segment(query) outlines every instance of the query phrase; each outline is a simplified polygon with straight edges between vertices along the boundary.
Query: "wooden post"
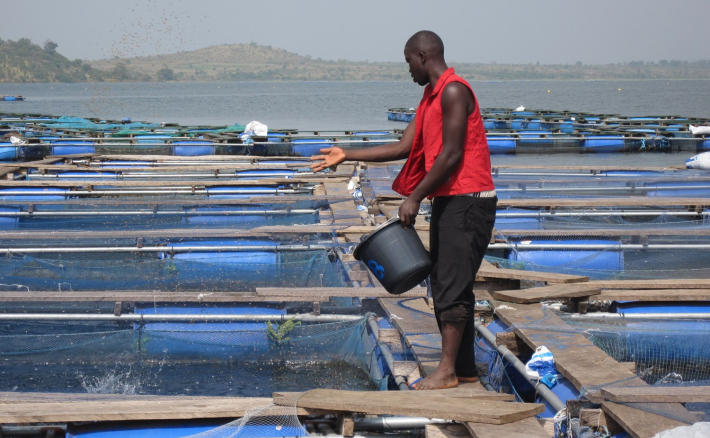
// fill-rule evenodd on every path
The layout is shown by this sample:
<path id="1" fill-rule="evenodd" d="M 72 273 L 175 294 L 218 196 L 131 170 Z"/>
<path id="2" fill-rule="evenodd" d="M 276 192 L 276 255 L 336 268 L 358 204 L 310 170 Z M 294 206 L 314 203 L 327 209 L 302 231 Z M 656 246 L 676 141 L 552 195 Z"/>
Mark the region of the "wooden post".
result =
<path id="1" fill-rule="evenodd" d="M 354 437 L 354 421 L 352 413 L 345 413 L 338 416 L 338 421 L 340 425 L 340 429 L 342 436 L 347 437 Z"/>

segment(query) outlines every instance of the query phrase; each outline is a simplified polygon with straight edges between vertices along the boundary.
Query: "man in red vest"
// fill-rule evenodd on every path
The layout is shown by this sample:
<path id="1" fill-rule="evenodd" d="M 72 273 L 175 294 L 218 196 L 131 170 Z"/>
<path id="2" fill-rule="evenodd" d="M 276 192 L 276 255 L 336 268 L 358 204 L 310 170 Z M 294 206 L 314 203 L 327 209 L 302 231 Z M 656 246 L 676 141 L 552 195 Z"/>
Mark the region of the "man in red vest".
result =
<path id="1" fill-rule="evenodd" d="M 314 156 L 312 160 L 323 160 L 310 167 L 319 171 L 347 160 L 381 162 L 408 158 L 393 184 L 393 190 L 407 197 L 398 209 L 403 227 L 413 226 L 422 201 L 426 197 L 433 199 L 430 233 L 430 249 L 433 267 L 430 278 L 436 318 L 442 337 L 442 356 L 439 365 L 433 374 L 411 385 L 413 389 L 437 389 L 453 387 L 460 381 L 477 381 L 474 352 L 474 304 L 473 284 L 491 236 L 495 218 L 497 200 L 491 175 L 490 156 L 478 102 L 469 84 L 445 64 L 443 42 L 434 32 L 420 31 L 413 35 L 405 45 L 404 54 L 414 81 L 421 86 L 427 85 L 413 121 L 409 124 L 398 142 L 366 149 L 343 149 L 336 147 L 321 150 L 324 155 Z"/>

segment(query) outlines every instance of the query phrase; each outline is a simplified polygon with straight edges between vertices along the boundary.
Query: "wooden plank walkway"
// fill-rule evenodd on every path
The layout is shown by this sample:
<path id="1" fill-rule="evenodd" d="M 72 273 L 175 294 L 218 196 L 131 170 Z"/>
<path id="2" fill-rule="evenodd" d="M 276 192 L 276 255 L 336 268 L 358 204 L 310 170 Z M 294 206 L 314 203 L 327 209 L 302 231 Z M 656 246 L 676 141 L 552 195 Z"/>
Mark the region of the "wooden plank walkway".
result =
<path id="1" fill-rule="evenodd" d="M 528 418 L 502 425 L 497 425 L 469 422 L 464 424 L 474 438 L 552 438 L 552 435 L 542 427 L 537 419 L 533 418 Z"/>
<path id="2" fill-rule="evenodd" d="M 565 283 L 563 284 L 588 282 L 589 278 L 584 276 L 550 273 L 535 271 L 527 271 L 511 269 L 491 268 L 482 266 L 477 273 L 476 277 L 476 281 L 488 281 L 492 279 L 526 280 L 533 281 L 544 282 L 550 284 Z"/>
<path id="3" fill-rule="evenodd" d="M 394 415 L 421 416 L 459 421 L 469 421 L 492 424 L 504 424 L 535 416 L 544 411 L 544 406 L 539 404 L 502 402 L 472 398 L 463 403 L 459 399 L 446 396 L 425 394 L 429 391 L 406 391 L 366 392 L 317 389 L 305 393 L 293 394 L 274 394 L 274 404 L 282 406 L 292 406 L 350 412 L 356 412 L 374 415 Z"/>
<path id="4" fill-rule="evenodd" d="M 710 278 L 704 278 L 700 279 L 652 279 L 630 280 L 595 280 L 588 283 L 591 286 L 601 287 L 603 289 L 710 289 Z"/>
<path id="5" fill-rule="evenodd" d="M 345 224 L 350 225 L 362 225 L 363 222 L 361 214 L 354 202 L 354 201 L 332 204 L 330 206 L 333 213 L 335 225 L 341 225 Z M 350 195 L 346 182 L 335 183 L 333 182 L 327 182 L 323 184 L 327 195 L 343 196 Z"/>
<path id="6" fill-rule="evenodd" d="M 580 334 L 569 333 L 569 326 L 554 314 L 543 314 L 541 304 L 523 304 L 505 305 L 499 302 L 494 302 L 497 316 L 509 326 L 515 325 L 514 331 L 527 345 L 534 349 L 542 345 L 546 346 L 554 356 L 557 370 L 579 390 L 586 389 L 585 397 L 594 402 L 602 402 L 601 391 L 595 389 L 613 383 L 617 386 L 631 386 L 638 387 L 647 385 L 624 365 L 617 362 Z M 676 427 L 684 423 L 643 410 L 612 404 L 613 406 L 603 409 L 633 436 L 650 438 L 656 433 Z M 676 418 L 683 418 L 690 423 L 694 421 L 693 417 L 681 404 L 662 403 L 656 405 L 658 411 L 668 412 Z M 541 321 L 538 325 L 545 325 L 550 330 L 539 330 L 523 327 L 527 323 L 532 323 Z M 610 403 L 604 401 L 603 406 Z M 560 328 L 556 333 L 555 328 Z"/>
<path id="7" fill-rule="evenodd" d="M 468 422 L 463 424 L 432 424 L 425 426 L 425 434 L 426 438 L 467 438 L 471 437 L 478 438 L 551 438 L 551 435 L 546 432 L 534 418 L 529 418 L 502 425 L 493 425 L 489 424 Z"/>
<path id="8" fill-rule="evenodd" d="M 142 291 L 41 291 L 0 291 L 0 302 L 146 302 L 165 303 L 188 302 L 192 303 L 267 302 L 309 302 L 313 301 L 326 302 L 332 297 L 345 297 L 376 298 L 392 296 L 383 288 L 337 288 L 257 288 L 257 292 L 227 292 L 223 291 L 205 292 L 171 292 L 146 290 Z M 416 288 L 401 295 L 408 297 L 426 297 L 426 289 Z"/>
<path id="9" fill-rule="evenodd" d="M 555 300 L 564 300 L 573 298 L 590 297 L 601 293 L 601 288 L 585 284 L 571 286 L 567 284 L 556 284 L 551 286 L 523 289 L 504 291 L 491 291 L 493 298 L 503 301 L 522 304 L 537 303 L 544 301 Z"/>
<path id="10" fill-rule="evenodd" d="M 91 397 L 87 393 L 74 398 L 72 394 L 60 394 L 47 400 L 29 399 L 25 400 L 4 398 L 0 403 L 0 424 L 66 422 L 121 421 L 150 420 L 180 420 L 204 418 L 227 418 L 232 419 L 244 416 L 247 411 L 259 407 L 268 406 L 272 400 L 268 398 L 191 397 L 171 397 L 133 396 L 128 398 L 118 395 Z"/>

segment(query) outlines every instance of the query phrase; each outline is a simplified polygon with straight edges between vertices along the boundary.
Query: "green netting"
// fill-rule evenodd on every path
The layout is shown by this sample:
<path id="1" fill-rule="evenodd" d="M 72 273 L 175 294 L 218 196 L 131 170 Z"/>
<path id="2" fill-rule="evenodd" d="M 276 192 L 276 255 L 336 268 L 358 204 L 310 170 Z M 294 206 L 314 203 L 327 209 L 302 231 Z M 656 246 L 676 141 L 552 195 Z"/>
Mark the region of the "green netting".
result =
<path id="1" fill-rule="evenodd" d="M 215 132 L 244 132 L 244 131 L 246 127 L 247 126 L 236 123 L 235 124 L 228 126 L 224 128 L 215 130 Z"/>
<path id="2" fill-rule="evenodd" d="M 67 116 L 63 116 L 50 123 L 43 123 L 43 125 L 55 129 L 78 129 L 90 131 L 104 131 L 120 129 L 125 130 L 150 129 L 160 128 L 161 124 L 149 124 L 137 122 L 123 124 L 101 123 L 96 123 L 84 118 Z"/>

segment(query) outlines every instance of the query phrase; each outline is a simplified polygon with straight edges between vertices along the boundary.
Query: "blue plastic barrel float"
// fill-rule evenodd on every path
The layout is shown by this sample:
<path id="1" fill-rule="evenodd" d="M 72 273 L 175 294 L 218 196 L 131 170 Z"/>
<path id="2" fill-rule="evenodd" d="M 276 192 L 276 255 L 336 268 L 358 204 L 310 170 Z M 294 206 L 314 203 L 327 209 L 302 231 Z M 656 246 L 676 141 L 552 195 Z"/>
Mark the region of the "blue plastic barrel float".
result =
<path id="1" fill-rule="evenodd" d="M 50 155 L 62 155 L 85 154 L 91 154 L 95 153 L 95 145 L 92 141 L 69 140 L 65 141 L 52 141 L 50 144 Z"/>
<path id="2" fill-rule="evenodd" d="M 66 199 L 67 190 L 62 188 L 22 187 L 12 188 L 0 188 L 0 201 L 56 201 Z"/>
<path id="3" fill-rule="evenodd" d="M 279 186 L 217 186 L 213 187 L 209 187 L 205 189 L 209 198 L 212 199 L 242 199 L 254 196 L 266 196 L 277 195 Z"/>
<path id="4" fill-rule="evenodd" d="M 515 154 L 517 141 L 514 137 L 498 137 L 488 136 L 487 138 L 489 150 L 490 154 Z"/>
<path id="5" fill-rule="evenodd" d="M 710 139 L 703 139 L 702 141 L 698 142 L 697 146 L 697 150 L 700 151 L 706 151 L 710 150 Z"/>
<path id="6" fill-rule="evenodd" d="M 97 171 L 59 171 L 54 173 L 63 179 L 74 180 L 115 180 L 119 178 L 120 173 L 115 172 Z M 34 177 L 35 173 L 28 174 L 28 180 L 37 179 Z"/>
<path id="7" fill-rule="evenodd" d="M 679 181 L 675 182 L 647 182 L 642 185 L 650 190 L 646 190 L 646 196 L 651 197 L 710 197 L 710 183 L 698 181 L 697 182 L 689 181 Z"/>
<path id="8" fill-rule="evenodd" d="M 199 207 L 188 210 L 184 217 L 186 223 L 194 225 L 205 225 L 218 226 L 222 223 L 224 226 L 231 225 L 240 225 L 247 226 L 252 223 L 254 226 L 263 225 L 299 225 L 316 224 L 319 218 L 319 214 L 293 214 L 267 215 L 257 212 L 271 207 L 267 206 L 245 206 L 231 205 L 233 206 L 215 207 Z M 254 214 L 220 214 L 220 212 L 238 211 L 242 213 L 255 212 Z"/>
<path id="9" fill-rule="evenodd" d="M 18 152 L 19 147 L 15 146 L 10 143 L 2 142 L 0 145 L 0 161 L 18 161 Z"/>
<path id="10" fill-rule="evenodd" d="M 181 438 L 207 432 L 220 427 L 219 431 L 214 432 L 215 436 L 234 437 L 266 438 L 277 437 L 304 437 L 309 436 L 305 428 L 283 424 L 283 420 L 272 424 L 248 424 L 241 426 L 225 426 L 223 421 L 210 419 L 206 420 L 134 422 L 128 421 L 113 423 L 106 422 L 83 424 L 68 424 L 66 438 Z"/>
<path id="11" fill-rule="evenodd" d="M 526 240 L 517 242 L 515 249 L 507 250 L 506 258 L 512 262 L 521 262 L 523 270 L 546 270 L 552 272 L 571 274 L 579 272 L 592 278 L 605 278 L 620 272 L 624 270 L 624 253 L 620 246 L 621 242 L 609 240 Z M 608 249 L 585 249 L 583 245 L 601 245 L 608 246 Z M 526 245 L 540 245 L 549 246 L 549 248 L 536 248 L 526 249 Z M 565 249 L 554 249 L 555 245 L 565 245 Z M 579 245 L 579 249 L 574 249 L 575 245 Z"/>
<path id="12" fill-rule="evenodd" d="M 178 156 L 194 156 L 215 155 L 215 147 L 213 142 L 209 141 L 177 141 L 170 144 L 171 155 Z"/>
<path id="13" fill-rule="evenodd" d="M 582 151 L 587 152 L 597 152 L 601 153 L 616 152 L 622 152 L 626 151 L 627 142 L 625 137 L 621 136 L 586 136 L 582 141 Z"/>
<path id="14" fill-rule="evenodd" d="M 222 360 L 233 358 L 248 360 L 250 355 L 267 353 L 271 347 L 266 332 L 267 325 L 263 322 L 155 322 L 142 325 L 134 324 L 134 337 L 136 341 L 136 347 L 141 349 L 140 353 L 161 358 L 175 356 L 182 358 L 212 358 Z M 169 306 L 156 306 L 152 304 L 141 305 L 137 304 L 135 308 L 135 314 L 154 315 L 213 315 L 218 314 L 241 315 L 285 315 L 286 311 L 271 308 L 243 307 L 224 305 L 213 306 L 203 305 Z"/>
<path id="15" fill-rule="evenodd" d="M 501 130 L 506 129 L 510 129 L 510 125 L 509 121 L 505 120 L 491 119 L 488 119 L 484 120 L 484 128 L 487 129 L 497 129 Z"/>
<path id="16" fill-rule="evenodd" d="M 277 282 L 281 277 L 281 271 L 282 254 L 276 250 L 280 243 L 266 240 L 217 240 L 213 241 L 190 241 L 170 244 L 174 247 L 214 247 L 235 246 L 244 247 L 242 251 L 226 249 L 222 251 L 213 249 L 191 252 L 180 252 L 172 255 L 168 252 L 160 253 L 159 257 L 164 261 L 164 272 L 168 281 L 173 284 L 179 284 L 183 287 L 196 288 L 200 290 L 211 289 L 215 287 L 224 287 L 230 283 L 235 282 L 243 286 L 242 290 L 258 284 L 266 284 L 271 280 Z M 246 249 L 251 246 L 255 249 Z"/>
<path id="17" fill-rule="evenodd" d="M 333 142 L 329 140 L 307 139 L 293 139 L 291 142 L 291 147 L 290 149 L 291 155 L 296 156 L 309 157 L 315 155 L 319 155 L 321 149 L 328 148 L 333 146 Z"/>
<path id="18" fill-rule="evenodd" d="M 274 169 L 252 170 L 237 170 L 235 173 L 238 179 L 251 179 L 274 178 L 291 178 L 298 173 L 298 169 L 287 168 L 282 169 Z"/>
<path id="19" fill-rule="evenodd" d="M 509 213 L 527 213 L 525 214 L 539 213 L 539 209 L 506 208 L 508 209 L 498 210 L 496 215 L 495 224 L 496 229 L 535 230 L 542 229 L 542 218 L 533 216 L 519 217 L 506 217 L 502 214 Z"/>
<path id="20" fill-rule="evenodd" d="M 127 168 L 136 169 L 144 169 L 152 167 L 152 163 L 148 161 L 137 161 L 115 160 L 108 160 L 100 163 L 100 168 L 105 169 Z"/>
<path id="21" fill-rule="evenodd" d="M 0 229 L 13 229 L 17 227 L 19 222 L 19 217 L 13 214 L 22 210 L 17 207 L 12 207 L 0 206 Z M 10 216 L 2 215 L 2 213 L 7 213 L 11 214 Z"/>

